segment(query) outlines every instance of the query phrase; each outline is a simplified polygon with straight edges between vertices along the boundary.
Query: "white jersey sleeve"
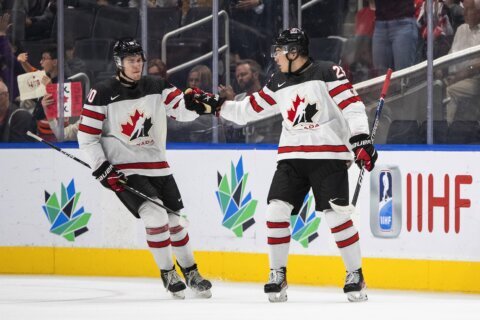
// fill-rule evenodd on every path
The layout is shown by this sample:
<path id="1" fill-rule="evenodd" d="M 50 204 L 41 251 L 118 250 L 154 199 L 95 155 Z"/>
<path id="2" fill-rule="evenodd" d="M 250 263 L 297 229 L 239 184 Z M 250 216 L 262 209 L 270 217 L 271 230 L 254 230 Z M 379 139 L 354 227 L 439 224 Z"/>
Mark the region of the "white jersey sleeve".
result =
<path id="1" fill-rule="evenodd" d="M 245 124 L 249 122 L 254 121 L 273 116 L 274 115 L 280 113 L 275 97 L 275 93 L 265 86 L 261 90 L 246 97 L 241 101 L 226 101 L 222 106 L 220 114 L 224 119 L 240 124 Z"/>
<path id="2" fill-rule="evenodd" d="M 91 89 L 87 97 L 87 100 L 83 107 L 82 114 L 79 126 L 78 137 L 79 146 L 81 150 L 84 150 L 88 157 L 88 162 L 92 170 L 96 170 L 103 162 L 107 160 L 104 151 L 100 142 L 101 134 L 102 136 L 103 123 L 107 115 L 107 109 L 106 105 L 102 105 L 100 101 L 102 101 L 99 96 L 100 95 L 97 89 Z"/>
<path id="3" fill-rule="evenodd" d="M 364 133 L 369 134 L 368 119 L 365 110 L 365 106 L 360 97 L 349 81 L 346 77 L 344 72 L 341 67 L 334 65 L 330 71 L 331 74 L 329 78 L 325 83 L 330 96 L 338 107 L 342 110 L 343 116 L 347 122 L 352 136 Z"/>
<path id="4" fill-rule="evenodd" d="M 179 89 L 173 86 L 163 89 L 162 96 L 163 102 L 165 106 L 167 116 L 175 120 L 184 122 L 187 121 L 192 121 L 196 119 L 199 115 L 194 111 L 186 109 L 185 104 L 184 96 L 183 92 Z"/>

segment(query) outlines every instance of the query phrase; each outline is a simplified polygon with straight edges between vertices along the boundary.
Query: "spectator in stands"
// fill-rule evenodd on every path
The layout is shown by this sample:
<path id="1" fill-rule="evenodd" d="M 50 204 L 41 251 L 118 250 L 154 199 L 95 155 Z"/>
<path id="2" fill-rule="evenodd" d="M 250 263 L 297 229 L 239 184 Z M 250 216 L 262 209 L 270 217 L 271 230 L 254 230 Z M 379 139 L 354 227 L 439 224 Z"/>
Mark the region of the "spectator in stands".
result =
<path id="1" fill-rule="evenodd" d="M 44 12 L 46 7 L 48 3 L 48 0 L 15 0 L 14 2 L 13 9 L 15 10 L 24 12 L 26 16 L 30 16 L 31 17 L 35 16 L 39 16 Z"/>
<path id="2" fill-rule="evenodd" d="M 187 82 L 187 87 L 197 87 L 203 90 L 211 90 L 212 86 L 212 74 L 211 69 L 204 65 L 197 65 L 191 69 L 188 75 Z"/>
<path id="3" fill-rule="evenodd" d="M 442 0 L 436 0 L 433 5 L 433 10 L 434 14 L 433 19 L 433 37 L 434 41 L 433 48 L 433 55 L 434 59 L 447 54 L 451 47 L 451 43 L 454 32 L 450 22 L 450 11 L 449 9 Z M 419 42 L 421 45 L 419 50 L 421 61 L 426 59 L 427 24 L 426 3 L 424 0 L 417 18 L 417 23 L 420 27 L 420 33 L 423 40 Z"/>
<path id="4" fill-rule="evenodd" d="M 352 83 L 356 83 L 370 79 L 376 75 L 374 71 L 372 57 L 372 41 L 375 25 L 375 0 L 364 1 L 363 2 L 364 7 L 356 13 L 355 22 L 354 50 L 344 50 L 342 58 L 342 64 L 349 79 Z"/>
<path id="5" fill-rule="evenodd" d="M 376 12 L 376 19 L 372 45 L 373 63 L 378 74 L 384 74 L 389 67 L 395 70 L 400 70 L 416 64 L 416 55 L 418 36 L 418 29 L 414 15 L 414 0 L 401 0 L 391 1 L 375 0 Z"/>
<path id="6" fill-rule="evenodd" d="M 252 59 L 260 63 L 263 68 L 272 61 L 268 54 L 272 37 L 277 34 L 279 30 L 283 28 L 283 1 L 267 0 L 228 0 L 229 5 L 228 9 L 230 17 L 230 50 L 232 54 L 238 54 L 241 59 Z M 297 1 L 290 1 L 289 8 L 289 26 L 296 25 L 297 21 L 296 12 L 297 14 Z"/>
<path id="7" fill-rule="evenodd" d="M 363 0 L 363 8 L 358 11 L 355 17 L 355 37 L 363 36 L 367 37 L 372 38 L 373 36 L 375 25 L 375 0 Z"/>
<path id="8" fill-rule="evenodd" d="M 448 85 L 447 90 L 447 96 L 451 99 L 446 107 L 446 114 L 447 122 L 450 124 L 455 120 L 457 108 L 463 104 L 468 104 L 475 101 L 476 105 L 474 111 L 478 115 L 478 102 L 480 98 L 480 62 L 478 58 L 455 66 L 452 68 L 453 74 L 446 79 Z M 464 0 L 464 12 L 465 24 L 459 26 L 455 35 L 452 46 L 451 51 L 453 53 L 473 46 L 480 45 L 480 0 Z M 471 112 L 462 112 L 462 120 L 478 120 Z"/>
<path id="9" fill-rule="evenodd" d="M 158 6 L 162 6 L 159 4 L 165 4 L 163 3 L 167 1 L 148 0 L 147 3 L 147 7 L 149 8 L 153 8 Z M 140 7 L 141 1 L 142 0 L 130 0 L 128 3 L 129 7 Z M 177 0 L 173 0 L 168 2 L 174 6 L 178 5 L 178 1 Z"/>
<path id="10" fill-rule="evenodd" d="M 462 2 L 462 0 L 446 0 L 445 2 L 448 7 L 449 7 L 450 13 L 450 20 L 453 30 L 454 34 L 455 33 L 458 27 L 464 23 L 465 23 L 464 16 L 464 10 Z"/>
<path id="11" fill-rule="evenodd" d="M 17 76 L 24 73 L 24 71 L 20 63 L 15 56 L 12 47 L 6 34 L 8 28 L 10 24 L 10 15 L 6 13 L 0 16 L 0 76 L 10 90 L 10 94 L 9 101 L 11 102 L 15 101 L 18 96 L 19 98 L 19 93 L 17 80 Z"/>
<path id="12" fill-rule="evenodd" d="M 236 80 L 241 93 L 236 95 L 231 86 L 224 86 L 220 85 L 219 95 L 229 100 L 241 101 L 246 97 L 256 92 L 260 91 L 262 87 L 261 82 L 261 67 L 256 61 L 249 59 L 238 61 L 236 68 Z M 226 141 L 234 143 L 245 143 L 245 134 L 244 130 L 245 126 L 236 124 L 227 120 L 222 120 L 225 132 Z"/>
<path id="13" fill-rule="evenodd" d="M 55 101 L 51 94 L 47 93 L 43 98 L 37 101 L 36 105 L 33 111 L 33 116 L 36 122 L 37 126 L 37 134 L 46 140 L 51 141 L 55 141 L 55 137 L 54 133 L 51 129 L 45 115 L 44 109 Z M 42 69 L 46 72 L 46 76 L 42 80 L 42 84 L 47 85 L 50 83 L 57 83 L 58 70 L 57 59 L 57 46 L 52 46 L 43 50 L 42 55 L 40 62 Z"/>
<path id="14" fill-rule="evenodd" d="M 9 95 L 7 85 L 2 81 L 0 81 L 0 142 L 24 142 L 31 141 L 27 139 L 26 132 L 30 130 L 34 129 L 34 125 L 31 114 L 26 110 L 18 108 L 17 106 L 9 101 Z"/>
<path id="15" fill-rule="evenodd" d="M 56 0 L 50 0 L 41 15 L 33 16 L 27 15 L 25 22 L 25 36 L 27 40 L 32 40 L 45 39 L 50 37 L 52 32 L 53 24 L 56 14 Z"/>
<path id="16" fill-rule="evenodd" d="M 30 64 L 28 60 L 28 53 L 26 52 L 22 52 L 17 56 L 17 60 L 21 65 L 24 71 L 27 72 L 34 72 L 38 70 Z"/>
<path id="17" fill-rule="evenodd" d="M 71 41 L 67 41 L 64 46 L 65 50 L 64 65 L 65 63 L 65 74 L 70 75 L 74 75 L 80 73 L 86 73 L 87 67 L 86 68 L 86 63 L 75 55 L 75 47 L 73 42 Z"/>
<path id="18" fill-rule="evenodd" d="M 153 75 L 163 77 L 161 78 L 167 79 L 167 68 L 165 64 L 161 59 L 155 58 L 150 60 L 149 60 L 147 64 L 147 72 L 149 75 Z"/>
<path id="19" fill-rule="evenodd" d="M 211 117 L 201 116 L 191 122 L 180 122 L 169 119 L 167 127 L 168 129 L 168 133 L 169 141 L 174 142 L 213 142 L 214 123 Z M 212 72 L 206 65 L 197 65 L 190 70 L 187 79 L 186 87 L 196 87 L 205 90 L 209 87 L 208 91 L 212 91 Z M 217 126 L 218 132 L 219 142 L 225 142 L 225 137 L 222 126 Z"/>

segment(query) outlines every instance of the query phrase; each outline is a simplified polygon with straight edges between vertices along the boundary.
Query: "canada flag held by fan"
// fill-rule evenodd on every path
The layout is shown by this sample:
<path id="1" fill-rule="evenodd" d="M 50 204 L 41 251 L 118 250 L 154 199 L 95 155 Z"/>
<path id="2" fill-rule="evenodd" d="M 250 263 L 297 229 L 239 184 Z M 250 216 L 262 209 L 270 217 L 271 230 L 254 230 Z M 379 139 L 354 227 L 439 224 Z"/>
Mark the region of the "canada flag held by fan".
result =
<path id="1" fill-rule="evenodd" d="M 68 83 L 64 83 L 64 102 L 63 106 L 64 110 L 64 118 L 80 116 L 81 114 L 83 104 L 82 99 L 82 89 L 81 82 L 70 82 Z M 54 102 L 46 108 L 46 115 L 47 119 L 58 119 L 57 96 L 58 84 L 48 84 L 46 87 L 46 92 L 52 95 Z"/>

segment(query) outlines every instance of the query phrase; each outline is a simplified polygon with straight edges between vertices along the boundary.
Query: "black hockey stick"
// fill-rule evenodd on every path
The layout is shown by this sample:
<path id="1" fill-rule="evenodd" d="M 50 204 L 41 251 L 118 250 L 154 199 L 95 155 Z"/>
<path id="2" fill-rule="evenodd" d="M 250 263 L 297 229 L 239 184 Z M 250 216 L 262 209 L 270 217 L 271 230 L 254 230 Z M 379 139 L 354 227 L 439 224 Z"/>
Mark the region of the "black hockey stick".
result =
<path id="1" fill-rule="evenodd" d="M 380 118 L 380 115 L 383 108 L 385 99 L 390 83 L 391 76 L 393 71 L 389 68 L 387 71 L 385 81 L 384 81 L 381 93 L 376 109 L 376 111 L 372 127 L 371 138 L 373 144 Z M 356 204 L 358 200 L 359 193 L 363 182 L 363 177 L 365 172 L 365 168 L 366 167 L 362 166 L 357 182 L 354 194 L 352 200 L 351 204 L 346 206 L 342 206 L 334 203 L 334 199 L 329 201 L 331 206 L 334 211 L 343 213 L 347 214 L 351 214 L 354 212 Z"/>
<path id="2" fill-rule="evenodd" d="M 35 139 L 36 140 L 45 144 L 59 152 L 70 158 L 87 167 L 91 169 L 91 167 L 85 162 L 71 154 L 65 151 L 51 143 L 36 135 L 29 131 L 28 130 L 27 135 Z M 178 213 L 172 210 L 160 203 L 150 197 L 135 189 L 129 186 L 124 182 L 123 187 L 130 192 L 146 200 L 151 202 L 156 205 L 166 210 L 167 213 L 176 215 L 180 217 Z"/>

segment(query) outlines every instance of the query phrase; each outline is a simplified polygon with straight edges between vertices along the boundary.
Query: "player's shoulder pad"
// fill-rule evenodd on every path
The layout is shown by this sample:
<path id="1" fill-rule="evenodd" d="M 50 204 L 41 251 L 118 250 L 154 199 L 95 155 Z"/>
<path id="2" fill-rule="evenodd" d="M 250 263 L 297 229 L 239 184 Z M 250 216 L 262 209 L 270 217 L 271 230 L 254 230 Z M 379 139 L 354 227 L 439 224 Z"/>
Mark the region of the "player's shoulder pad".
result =
<path id="1" fill-rule="evenodd" d="M 86 102 L 87 104 L 100 106 L 110 104 L 110 98 L 113 93 L 113 88 L 118 80 L 112 77 L 113 78 L 106 79 L 102 81 L 97 83 L 92 87 L 87 95 Z"/>
<path id="2" fill-rule="evenodd" d="M 313 64 L 312 68 L 313 78 L 316 80 L 321 80 L 327 82 L 342 80 L 346 79 L 346 75 L 342 67 L 332 62 L 328 61 L 318 61 Z"/>

